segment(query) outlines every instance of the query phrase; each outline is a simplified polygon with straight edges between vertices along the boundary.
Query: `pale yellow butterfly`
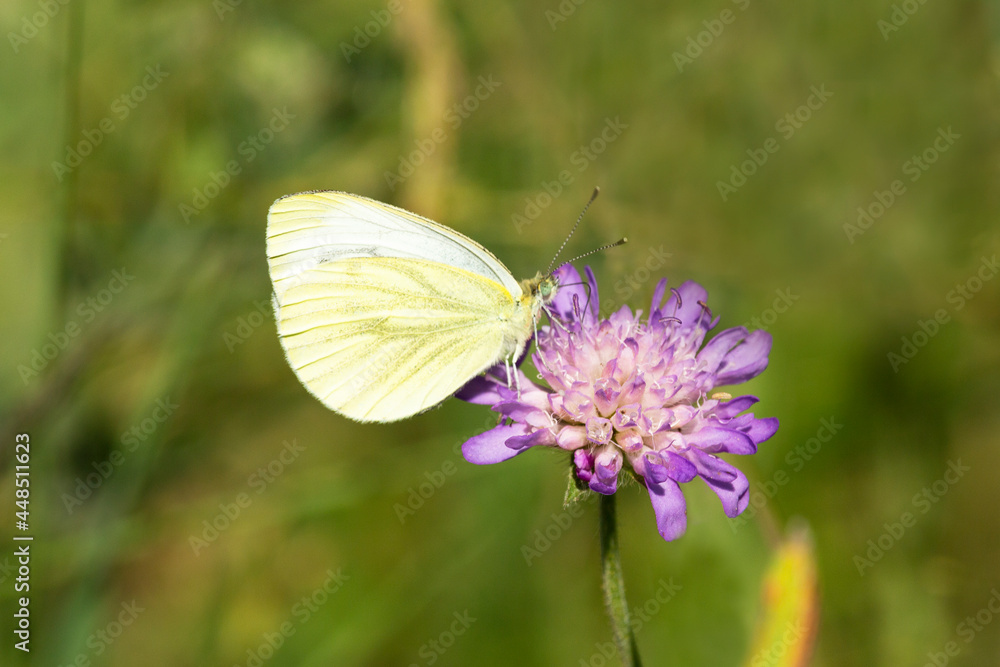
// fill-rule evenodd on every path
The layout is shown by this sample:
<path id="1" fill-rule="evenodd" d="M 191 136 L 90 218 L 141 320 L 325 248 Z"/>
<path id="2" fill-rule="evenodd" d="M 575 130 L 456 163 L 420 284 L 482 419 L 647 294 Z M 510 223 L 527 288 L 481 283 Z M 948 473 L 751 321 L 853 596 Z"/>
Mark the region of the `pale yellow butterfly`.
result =
<path id="1" fill-rule="evenodd" d="M 314 191 L 285 196 L 275 201 L 268 212 L 267 251 L 279 337 L 289 363 L 302 384 L 328 408 L 361 422 L 390 422 L 403 419 L 437 405 L 479 374 L 502 361 L 509 367 L 525 348 L 544 305 L 554 297 L 559 285 L 551 273 L 518 282 L 492 253 L 464 235 L 413 213 L 361 196 L 335 191 Z"/>

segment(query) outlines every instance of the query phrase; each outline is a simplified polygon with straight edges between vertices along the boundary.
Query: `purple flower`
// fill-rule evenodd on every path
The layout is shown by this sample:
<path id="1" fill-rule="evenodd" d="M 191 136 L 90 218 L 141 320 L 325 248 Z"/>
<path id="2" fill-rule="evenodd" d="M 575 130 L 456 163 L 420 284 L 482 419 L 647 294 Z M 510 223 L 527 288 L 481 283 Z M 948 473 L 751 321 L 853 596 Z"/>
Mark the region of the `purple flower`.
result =
<path id="1" fill-rule="evenodd" d="M 707 290 L 690 280 L 673 289 L 665 304 L 666 278 L 657 284 L 649 316 L 645 320 L 625 306 L 605 319 L 599 318 L 597 283 L 589 266 L 585 269 L 590 291 L 589 301 L 577 270 L 566 264 L 555 272 L 562 287 L 548 307 L 556 319 L 538 331 L 534 364 L 549 387 L 538 386 L 518 369 L 519 381 L 508 384 L 502 365 L 470 383 L 457 394 L 465 401 L 490 405 L 505 418 L 501 424 L 463 444 L 464 458 L 475 464 L 497 463 L 538 445 L 570 450 L 576 478 L 600 494 L 614 494 L 622 470 L 633 473 L 648 490 L 660 535 L 667 540 L 677 539 L 686 530 L 686 504 L 679 485 L 699 477 L 718 495 L 728 518 L 738 516 L 748 505 L 748 480 L 739 470 L 717 456 L 721 453 L 751 454 L 779 428 L 777 418 L 759 418 L 744 412 L 759 400 L 753 396 L 710 395 L 716 386 L 740 384 L 760 374 L 767 366 L 772 337 L 766 332 L 737 327 L 724 330 L 702 346 L 706 333 L 716 325 L 706 304 Z"/>

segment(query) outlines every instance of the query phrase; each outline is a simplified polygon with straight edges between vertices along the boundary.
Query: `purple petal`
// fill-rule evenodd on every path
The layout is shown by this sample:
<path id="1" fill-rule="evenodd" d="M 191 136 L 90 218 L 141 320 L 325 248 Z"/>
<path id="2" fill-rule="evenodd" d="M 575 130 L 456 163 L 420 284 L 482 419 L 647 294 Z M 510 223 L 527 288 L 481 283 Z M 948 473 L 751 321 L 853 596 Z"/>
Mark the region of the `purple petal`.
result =
<path id="1" fill-rule="evenodd" d="M 670 478 L 667 468 L 661 463 L 662 459 L 654 452 L 648 452 L 643 456 L 641 474 L 648 483 L 660 484 Z"/>
<path id="2" fill-rule="evenodd" d="M 596 278 L 590 266 L 586 265 L 584 269 L 588 286 L 590 290 L 589 300 L 589 310 L 591 317 L 596 321 L 599 317 L 599 293 Z"/>
<path id="3" fill-rule="evenodd" d="M 696 466 L 699 476 L 707 480 L 711 480 L 722 483 L 731 483 L 736 477 L 739 471 L 733 466 L 713 455 L 703 452 L 699 449 L 691 449 L 687 453 L 691 462 Z"/>
<path id="4" fill-rule="evenodd" d="M 629 327 L 633 322 L 635 318 L 630 307 L 627 304 L 623 304 L 618 310 L 611 314 L 609 316 L 607 320 L 613 327 L 622 328 Z"/>
<path id="5" fill-rule="evenodd" d="M 580 448 L 584 447 L 587 443 L 587 436 L 585 427 L 576 425 L 565 425 L 559 432 L 556 437 L 556 445 L 563 449 L 581 451 Z"/>
<path id="6" fill-rule="evenodd" d="M 697 474 L 697 468 L 689 461 L 676 453 L 668 451 L 648 452 L 637 462 L 642 469 L 637 471 L 647 480 L 659 484 L 669 479 L 679 483 L 690 482 Z"/>
<path id="7" fill-rule="evenodd" d="M 726 516 L 733 519 L 745 510 L 749 501 L 749 482 L 743 473 L 733 466 L 718 458 L 695 449 L 690 451 L 694 459 L 693 463 L 698 467 L 699 475 L 718 496 L 722 503 Z"/>
<path id="8" fill-rule="evenodd" d="M 623 341 L 614 362 L 613 376 L 620 384 L 624 384 L 628 379 L 632 377 L 636 370 L 639 347 L 638 343 L 635 339 L 630 337 Z"/>
<path id="9" fill-rule="evenodd" d="M 505 444 L 509 438 L 526 435 L 530 427 L 520 424 L 500 425 L 490 430 L 471 438 L 462 445 L 462 452 L 464 457 L 468 462 L 481 465 L 497 463 L 507 460 L 520 453 L 526 449 L 512 449 Z"/>
<path id="10" fill-rule="evenodd" d="M 638 407 L 646 392 L 646 384 L 641 374 L 637 374 L 622 386 L 622 392 L 619 400 L 619 404 L 628 404 L 635 403 Z"/>
<path id="11" fill-rule="evenodd" d="M 648 322 L 652 323 L 657 321 L 665 315 L 659 310 L 669 281 L 665 278 L 661 278 L 658 282 L 653 294 Z"/>
<path id="12" fill-rule="evenodd" d="M 725 427 L 744 433 L 757 444 L 764 442 L 775 434 L 779 426 L 779 422 L 777 418 L 756 418 L 751 414 L 742 415 L 730 421 Z"/>
<path id="13" fill-rule="evenodd" d="M 613 413 L 619 401 L 621 393 L 621 387 L 617 381 L 613 378 L 601 378 L 593 382 L 595 405 L 598 414 L 609 415 Z"/>
<path id="14" fill-rule="evenodd" d="M 573 454 L 573 461 L 579 477 L 585 481 L 589 480 L 593 469 L 595 457 L 588 449 L 576 449 Z"/>
<path id="15" fill-rule="evenodd" d="M 540 445 L 551 445 L 555 444 L 555 436 L 546 428 L 536 430 L 529 426 L 530 432 L 524 435 L 516 435 L 507 439 L 505 443 L 507 447 L 518 451 L 522 451 L 528 448 Z"/>
<path id="16" fill-rule="evenodd" d="M 733 349 L 746 339 L 749 333 L 745 327 L 735 327 L 723 331 L 714 336 L 702 349 L 697 356 L 698 361 L 708 370 L 717 374 L 723 366 L 727 357 Z M 725 384 L 719 381 L 718 384 Z"/>
<path id="17" fill-rule="evenodd" d="M 594 469 L 596 474 L 602 479 L 606 481 L 616 479 L 622 467 L 623 459 L 621 452 L 612 446 L 603 448 L 596 456 Z"/>
<path id="18" fill-rule="evenodd" d="M 573 296 L 577 297 L 581 305 L 587 302 L 587 293 L 578 271 L 570 264 L 564 264 L 556 269 L 553 273 L 560 286 L 553 300 L 549 303 L 548 308 L 557 315 L 560 320 L 565 321 L 575 320 L 575 316 L 573 312 Z"/>
<path id="19" fill-rule="evenodd" d="M 669 428 L 681 428 L 686 425 L 698 415 L 698 409 L 688 405 L 677 405 L 672 408 L 671 422 Z"/>
<path id="20" fill-rule="evenodd" d="M 499 391 L 499 386 L 495 381 L 482 376 L 478 376 L 473 378 L 460 389 L 456 392 L 455 397 L 461 400 L 476 404 L 489 405 L 494 405 L 502 400 Z"/>
<path id="21" fill-rule="evenodd" d="M 667 463 L 666 467 L 670 478 L 677 482 L 682 483 L 692 481 L 697 475 L 697 467 L 687 459 L 673 452 L 667 452 Z"/>
<path id="22" fill-rule="evenodd" d="M 595 444 L 605 445 L 610 442 L 611 438 L 614 433 L 614 428 L 610 420 L 602 417 L 591 417 L 586 420 L 587 437 L 589 441 Z"/>
<path id="23" fill-rule="evenodd" d="M 684 433 L 684 442 L 688 445 L 709 453 L 726 452 L 743 455 L 756 453 L 757 449 L 755 442 L 748 434 L 735 429 L 710 426 L 706 426 L 690 434 Z"/>
<path id="24" fill-rule="evenodd" d="M 750 407 L 759 401 L 757 397 L 750 395 L 746 395 L 730 399 L 732 400 L 721 402 L 711 413 L 721 419 L 731 419 Z"/>
<path id="25" fill-rule="evenodd" d="M 626 452 L 632 453 L 640 451 L 644 445 L 642 435 L 633 429 L 624 432 L 620 431 L 616 434 L 615 441 L 622 450 Z"/>
<path id="26" fill-rule="evenodd" d="M 611 495 L 615 493 L 617 489 L 617 478 L 612 479 L 610 482 L 601 481 L 597 476 L 593 476 L 588 483 L 589 488 L 594 491 L 603 495 Z"/>
<path id="27" fill-rule="evenodd" d="M 494 406 L 493 409 L 516 422 L 530 425 L 536 428 L 546 427 L 550 425 L 551 420 L 546 412 L 536 407 L 517 401 L 502 401 Z"/>
<path id="28" fill-rule="evenodd" d="M 755 418 L 751 429 L 746 433 L 758 444 L 767 440 L 775 434 L 780 426 L 778 418 L 770 417 L 772 418 Z"/>
<path id="29" fill-rule="evenodd" d="M 564 412 L 572 417 L 577 422 L 585 422 L 588 417 L 597 415 L 592 402 L 583 392 L 574 390 L 563 394 L 563 400 L 562 407 Z"/>
<path id="30" fill-rule="evenodd" d="M 573 460 L 576 470 L 577 477 L 588 485 L 591 490 L 606 495 L 611 495 L 616 491 L 617 485 L 617 476 L 610 478 L 606 477 L 602 478 L 597 471 L 596 458 L 592 452 L 583 449 L 579 449 L 574 452 Z"/>
<path id="31" fill-rule="evenodd" d="M 700 285 L 692 281 L 685 281 L 671 297 L 662 310 L 663 317 L 677 317 L 681 322 L 682 328 L 688 329 L 701 325 L 706 328 L 711 319 L 699 302 L 707 303 L 707 291 Z M 678 303 L 678 293 L 680 297 L 680 303 Z"/>
<path id="32" fill-rule="evenodd" d="M 646 484 L 656 519 L 658 531 L 662 538 L 669 541 L 679 538 L 686 531 L 686 504 L 679 486 L 671 480 L 658 484 L 646 480 Z"/>
<path id="33" fill-rule="evenodd" d="M 751 333 L 737 346 L 728 353 L 719 368 L 717 375 L 717 382 L 721 385 L 742 383 L 760 374 L 768 365 L 768 356 L 772 343 L 772 336 L 767 332 L 760 329 Z"/>

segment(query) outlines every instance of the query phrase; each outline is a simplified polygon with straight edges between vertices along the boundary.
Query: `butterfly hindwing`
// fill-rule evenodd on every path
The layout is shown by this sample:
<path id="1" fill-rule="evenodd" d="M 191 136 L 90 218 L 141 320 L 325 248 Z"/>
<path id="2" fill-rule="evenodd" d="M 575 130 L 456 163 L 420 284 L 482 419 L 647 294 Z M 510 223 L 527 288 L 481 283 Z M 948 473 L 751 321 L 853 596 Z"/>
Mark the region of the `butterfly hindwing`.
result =
<path id="1" fill-rule="evenodd" d="M 474 376 L 499 361 L 504 351 L 505 329 L 497 319 L 499 315 L 509 317 L 516 304 L 503 287 L 461 269 L 422 260 L 390 258 L 353 258 L 326 263 L 307 272 L 299 283 L 289 289 L 279 313 L 279 334 L 290 364 L 304 385 L 327 406 L 357 421 L 393 421 L 420 412 L 447 398 Z"/>

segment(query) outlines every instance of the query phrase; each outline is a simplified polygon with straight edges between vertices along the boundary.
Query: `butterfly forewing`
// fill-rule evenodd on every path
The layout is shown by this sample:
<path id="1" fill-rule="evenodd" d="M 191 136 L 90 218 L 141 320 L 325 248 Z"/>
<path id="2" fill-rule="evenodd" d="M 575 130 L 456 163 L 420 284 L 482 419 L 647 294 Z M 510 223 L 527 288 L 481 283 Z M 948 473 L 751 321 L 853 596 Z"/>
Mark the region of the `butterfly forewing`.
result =
<path id="1" fill-rule="evenodd" d="M 443 225 L 401 209 L 363 197 L 335 191 L 319 191 L 286 196 L 275 201 L 268 214 L 267 247 L 271 276 L 279 303 L 286 287 L 305 271 L 319 264 L 352 257 L 389 257 L 425 259 L 461 268 L 501 284 L 516 298 L 521 295 L 520 286 L 503 264 L 487 250 L 474 241 Z"/>

